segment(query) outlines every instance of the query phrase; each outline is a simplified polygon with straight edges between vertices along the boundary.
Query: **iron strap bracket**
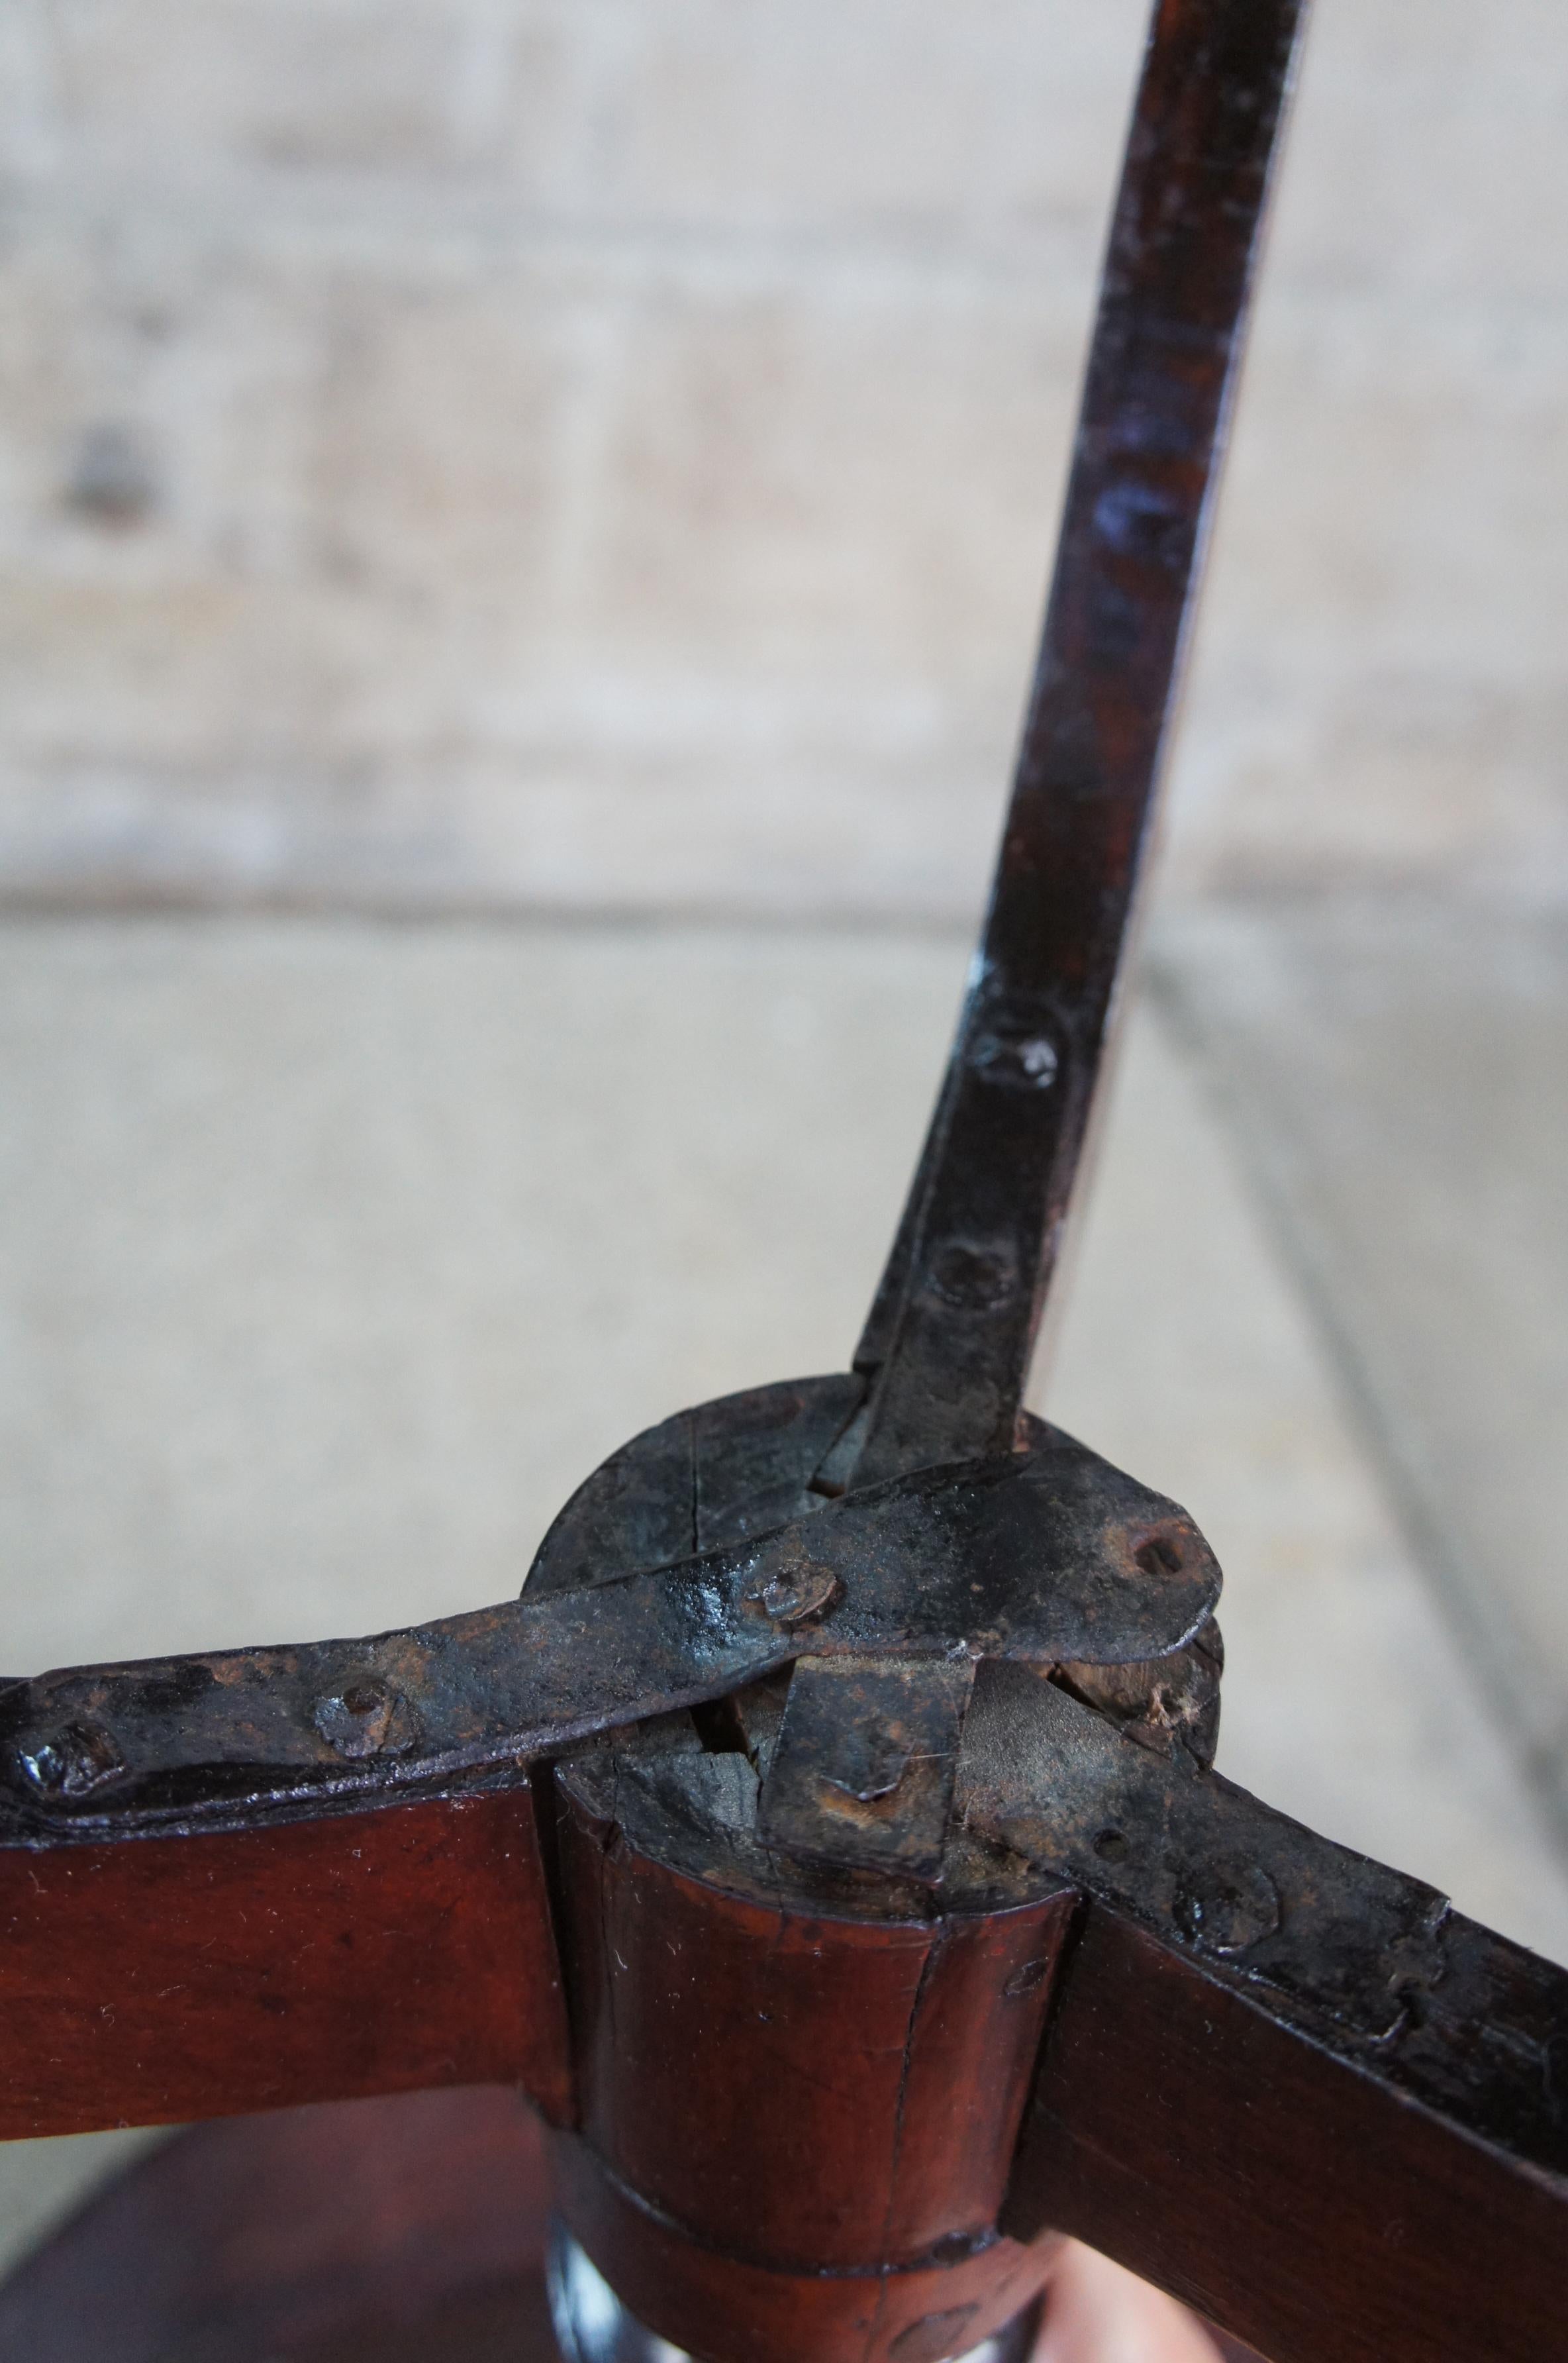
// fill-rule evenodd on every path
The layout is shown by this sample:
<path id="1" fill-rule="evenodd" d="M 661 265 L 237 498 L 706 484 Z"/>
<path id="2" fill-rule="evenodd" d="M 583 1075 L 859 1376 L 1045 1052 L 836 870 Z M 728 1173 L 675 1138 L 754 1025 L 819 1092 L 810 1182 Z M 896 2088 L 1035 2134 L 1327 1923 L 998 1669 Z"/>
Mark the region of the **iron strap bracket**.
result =
<path id="1" fill-rule="evenodd" d="M 982 2300 L 935 2297 L 898 2335 L 885 2309 L 859 2318 L 856 2275 L 1018 2305 L 1039 2285 L 1008 2278 L 1044 2225 L 1074 2231 L 1183 2294 L 1284 2363 L 1417 2363 L 1474 2353 L 1525 2363 L 1562 2346 L 1552 2256 L 1568 2230 L 1568 1977 L 1456 1914 L 1433 1891 L 1306 1832 L 1216 1776 L 1219 1568 L 1187 1513 L 1021 1410 L 1031 1357 L 1107 1044 L 1190 616 L 1301 15 L 1300 0 L 1157 0 L 1115 210 L 1053 587 L 988 915 L 928 1138 L 851 1373 L 759 1389 L 682 1414 L 622 1448 L 562 1510 L 517 1602 L 370 1638 L 74 1669 L 0 1686 L 0 2134 L 53 2133 L 445 2084 L 518 2081 L 561 2126 L 583 2105 L 582 2209 L 620 2210 L 625 2259 L 674 2258 L 745 2313 L 772 2273 L 781 2358 L 832 2300 L 857 2357 L 939 2363 Z M 795 2059 L 797 2141 L 837 2119 L 808 2048 L 856 2019 L 874 1953 L 881 2014 L 858 2052 L 886 2173 L 858 2202 L 875 2255 L 827 2253 L 848 2222 L 796 2178 L 785 2266 L 717 2249 L 716 2218 L 756 2199 L 735 2162 L 748 2128 L 728 2089 L 705 2114 L 661 2049 L 667 2023 L 705 2035 L 720 1923 L 736 1994 L 725 2063 Z M 672 2248 L 665 2117 L 600 2089 L 601 2155 L 582 2090 L 636 2033 L 591 2013 L 646 1954 L 643 2089 L 679 2104 L 712 2169 Z M 970 2214 L 947 2214 L 952 2125 L 981 2126 Z M 800 2019 L 771 2034 L 776 1992 Z M 624 1907 L 625 1958 L 604 1936 Z"/>

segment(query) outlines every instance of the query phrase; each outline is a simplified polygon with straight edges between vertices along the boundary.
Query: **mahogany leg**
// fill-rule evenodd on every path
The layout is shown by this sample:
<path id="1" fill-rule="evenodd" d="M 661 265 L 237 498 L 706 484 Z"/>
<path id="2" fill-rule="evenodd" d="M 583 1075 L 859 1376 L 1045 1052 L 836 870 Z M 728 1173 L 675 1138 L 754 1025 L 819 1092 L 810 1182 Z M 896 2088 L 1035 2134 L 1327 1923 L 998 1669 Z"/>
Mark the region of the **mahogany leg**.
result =
<path id="1" fill-rule="evenodd" d="M 478 2088 L 328 2104 L 212 2123 L 180 2133 L 105 2187 L 0 2286 L 0 2363 L 560 2363 L 545 2289 L 551 2218 L 547 2162 L 538 2121 L 511 2091 Z M 1036 2363 L 1106 2363 L 1136 2348 L 1140 2363 L 1200 2363 L 1218 2350 L 1231 2363 L 1257 2363 L 1248 2351 L 1204 2330 L 1174 2302 L 1074 2244 L 1064 2258 Z"/>

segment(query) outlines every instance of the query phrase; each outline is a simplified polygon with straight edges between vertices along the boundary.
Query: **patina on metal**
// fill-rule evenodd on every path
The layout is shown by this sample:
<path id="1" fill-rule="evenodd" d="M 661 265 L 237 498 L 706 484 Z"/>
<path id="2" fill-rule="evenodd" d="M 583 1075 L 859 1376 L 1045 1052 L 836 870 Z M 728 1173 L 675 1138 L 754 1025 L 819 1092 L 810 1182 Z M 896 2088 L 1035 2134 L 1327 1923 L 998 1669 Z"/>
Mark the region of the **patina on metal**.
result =
<path id="1" fill-rule="evenodd" d="M 1258 0 L 1253 6 L 1157 8 L 1109 244 L 1045 625 L 989 905 L 954 1049 L 894 1248 L 855 1359 L 872 1382 L 853 1464 L 861 1481 L 928 1461 L 1010 1447 L 1099 1077 L 1152 818 L 1245 327 L 1248 300 L 1301 13 L 1295 0 Z"/>
<path id="2" fill-rule="evenodd" d="M 592 1589 L 528 1587 L 521 1601 L 370 1638 L 74 1670 L 14 1684 L 0 1698 L 0 1805 L 19 1833 L 100 1830 L 135 1816 L 147 1828 L 248 1814 L 272 1799 L 352 1798 L 432 1789 L 455 1779 L 559 1756 L 582 1738 L 718 1698 L 804 1657 L 853 1664 L 935 1660 L 928 1680 L 951 1706 L 953 1741 L 962 1716 L 954 1670 L 987 1657 L 1126 1667 L 1181 1650 L 1208 1622 L 1220 1590 L 1218 1564 L 1188 1516 L 1059 1432 L 1031 1421 L 1026 1448 L 956 1470 L 927 1470 L 866 1489 L 759 1536 L 643 1572 L 601 1561 Z M 865 1683 L 837 1686 L 841 1699 L 864 1695 Z"/>
<path id="3" fill-rule="evenodd" d="M 1568 1977 L 1453 1912 L 1434 1891 L 1305 1831 L 1213 1772 L 1220 1666 L 1215 1559 L 1187 1514 L 1022 1412 L 1023 1389 L 1106 1046 L 1188 625 L 1299 22 L 1299 0 L 1158 0 L 1113 222 L 1055 575 L 988 916 L 923 1153 L 852 1370 L 705 1403 L 634 1438 L 581 1485 L 545 1539 L 520 1602 L 373 1638 L 71 1670 L 0 1688 L 0 2131 L 40 2133 L 431 2087 L 515 2081 L 555 2127 L 560 2346 L 572 2353 L 698 2355 L 728 2363 L 933 2363 L 1020 2350 L 1064 2232 L 1079 2235 L 1176 2291 L 1278 2363 L 1533 2363 L 1562 2347 L 1556 2258 L 1568 2233 Z M 605 2291 L 598 2328 L 559 2292 Z"/>

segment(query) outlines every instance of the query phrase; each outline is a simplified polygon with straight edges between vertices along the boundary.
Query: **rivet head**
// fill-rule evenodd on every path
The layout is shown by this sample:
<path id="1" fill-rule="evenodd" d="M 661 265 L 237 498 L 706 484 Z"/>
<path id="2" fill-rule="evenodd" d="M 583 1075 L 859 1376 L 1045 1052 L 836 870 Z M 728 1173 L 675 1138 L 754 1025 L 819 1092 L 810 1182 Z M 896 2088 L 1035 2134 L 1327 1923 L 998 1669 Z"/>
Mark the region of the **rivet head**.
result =
<path id="1" fill-rule="evenodd" d="M 19 1749 L 20 1765 L 30 1784 L 48 1795 L 75 1798 L 88 1793 L 126 1770 L 124 1757 L 111 1735 L 99 1725 L 84 1722 L 72 1724 L 35 1745 Z"/>
<path id="2" fill-rule="evenodd" d="M 403 1696 L 376 1678 L 362 1678 L 318 1699 L 313 1714 L 316 1731 L 340 1755 L 352 1760 L 403 1751 L 414 1745 L 418 1736 L 418 1720 L 412 1707 Z"/>
<path id="3" fill-rule="evenodd" d="M 746 1596 L 775 1622 L 790 1627 L 824 1613 L 834 1604 L 842 1588 L 833 1570 L 803 1559 L 776 1571 Z"/>
<path id="4" fill-rule="evenodd" d="M 1151 1534 L 1135 1547 L 1132 1554 L 1134 1564 L 1141 1572 L 1152 1578 L 1181 1572 L 1186 1563 L 1181 1537 L 1176 1529 L 1166 1527 Z"/>
<path id="5" fill-rule="evenodd" d="M 1061 1059 L 1052 1024 L 1043 1009 L 1027 997 L 1004 997 L 992 1003 L 972 1036 L 966 1054 L 970 1070 L 984 1082 L 1013 1090 L 1047 1091 L 1055 1083 Z"/>
<path id="6" fill-rule="evenodd" d="M 1244 1952 L 1275 1932 L 1283 1918 L 1279 1891 L 1270 1875 L 1257 1863 L 1237 1857 L 1224 1857 L 1200 1866 L 1190 1868 L 1181 1880 L 1175 1904 L 1175 1916 L 1185 1936 L 1206 1949 L 1228 1957 Z"/>
<path id="7" fill-rule="evenodd" d="M 984 1313 L 1006 1303 L 1017 1289 L 1019 1275 L 1017 1256 L 1006 1242 L 988 1244 L 958 1239 L 948 1241 L 932 1257 L 929 1284 L 945 1304 L 962 1312 Z"/>

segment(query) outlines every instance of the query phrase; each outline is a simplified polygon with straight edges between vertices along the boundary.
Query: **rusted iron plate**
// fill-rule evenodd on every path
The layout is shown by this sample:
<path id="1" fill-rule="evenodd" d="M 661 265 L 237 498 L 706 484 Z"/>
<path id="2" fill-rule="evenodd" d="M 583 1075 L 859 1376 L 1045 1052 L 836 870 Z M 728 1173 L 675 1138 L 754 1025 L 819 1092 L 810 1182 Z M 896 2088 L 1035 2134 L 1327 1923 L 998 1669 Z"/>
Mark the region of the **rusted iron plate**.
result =
<path id="1" fill-rule="evenodd" d="M 942 1876 L 961 1736 L 975 1674 L 974 1661 L 838 1658 L 802 1661 L 790 1683 L 777 1747 L 761 1793 L 759 1829 L 763 1843 L 808 1858 L 887 1870 L 895 1876 L 936 1881 Z"/>
<path id="2" fill-rule="evenodd" d="M 255 1814 L 261 1808 L 393 1793 L 551 1756 L 589 1735 L 724 1693 L 790 1660 L 814 1655 L 1067 1659 L 1114 1664 L 1178 1650 L 1209 1617 L 1220 1581 L 1214 1558 L 1187 1514 L 1056 1431 L 1033 1423 L 1028 1450 L 955 1470 L 928 1470 L 856 1493 L 767 1536 L 581 1592 L 562 1592 L 372 1638 L 74 1670 L 14 1685 L 0 1697 L 0 1833 L 21 1842 L 110 1829 L 133 1813 L 143 1827 Z"/>
<path id="3" fill-rule="evenodd" d="M 1053 2021 L 1003 2221 L 1020 2237 L 1048 2222 L 1075 2231 L 1168 2287 L 1280 2363 L 1407 2363 L 1439 2353 L 1539 2357 L 1547 2314 L 1546 2256 L 1568 2236 L 1568 1974 L 1463 1918 L 1434 1890 L 1320 1837 L 1174 1750 L 1163 1757 L 1021 1666 L 983 1669 L 966 1733 L 957 1805 L 967 1825 L 1089 1899 Z"/>
<path id="4" fill-rule="evenodd" d="M 1155 10 L 1112 224 L 1050 600 L 990 905 L 952 1058 L 896 1243 L 856 1359 L 874 1381 L 857 1453 L 862 1479 L 1009 1447 L 1091 1104 L 1149 826 L 1242 339 L 1250 286 L 1302 10 L 1299 0 L 1165 0 Z"/>
<path id="5" fill-rule="evenodd" d="M 1157 1937 L 1132 1915 L 1091 1903 L 1061 1982 L 1020 2158 L 1013 2224 L 1049 2220 L 1167 2289 L 1275 2363 L 1538 2363 L 1562 2353 L 1562 2260 L 1568 2239 L 1568 2185 L 1468 2132 L 1461 2110 L 1416 2102 L 1369 2056 L 1355 2059 L 1284 2021 L 1263 1991 Z M 1474 1995 L 1453 2011 L 1452 2034 L 1466 2042 L 1474 2086 L 1498 2077 L 1517 2089 L 1518 2073 Z"/>

